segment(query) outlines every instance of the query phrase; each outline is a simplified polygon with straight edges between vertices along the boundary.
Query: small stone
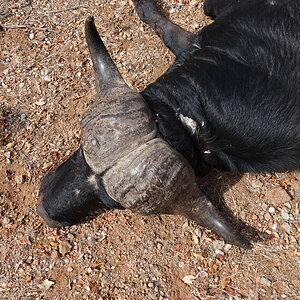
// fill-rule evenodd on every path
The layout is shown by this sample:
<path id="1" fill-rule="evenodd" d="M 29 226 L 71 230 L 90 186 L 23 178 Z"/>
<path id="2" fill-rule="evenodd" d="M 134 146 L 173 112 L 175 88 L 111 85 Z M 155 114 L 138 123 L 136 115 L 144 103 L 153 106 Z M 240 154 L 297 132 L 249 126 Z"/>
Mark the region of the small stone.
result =
<path id="1" fill-rule="evenodd" d="M 225 244 L 224 249 L 225 252 L 228 252 L 232 247 L 232 245 L 230 244 Z"/>
<path id="2" fill-rule="evenodd" d="M 74 269 L 70 266 L 67 268 L 67 272 L 72 272 Z"/>
<path id="3" fill-rule="evenodd" d="M 34 39 L 34 34 L 32 33 L 29 34 L 29 38 L 30 40 Z"/>
<path id="4" fill-rule="evenodd" d="M 182 268 L 185 266 L 184 262 L 182 261 L 181 260 L 178 264 L 179 267 Z"/>
<path id="5" fill-rule="evenodd" d="M 267 212 L 264 216 L 265 220 L 269 221 L 271 219 L 271 215 L 268 213 Z"/>
<path id="6" fill-rule="evenodd" d="M 271 206 L 269 209 L 269 213 L 272 214 L 275 212 L 275 208 Z"/>
<path id="7" fill-rule="evenodd" d="M 8 151 L 4 153 L 4 156 L 9 159 L 10 157 L 11 159 L 11 153 L 12 152 Z"/>
<path id="8" fill-rule="evenodd" d="M 289 201 L 290 201 L 290 197 L 286 191 L 280 187 L 274 187 L 266 192 L 265 197 L 265 201 L 266 201 L 272 205 L 276 206 L 280 206 Z"/>
<path id="9" fill-rule="evenodd" d="M 30 256 L 24 261 L 28 264 L 32 264 L 33 260 L 33 258 L 34 257 Z"/>
<path id="10" fill-rule="evenodd" d="M 67 238 L 71 240 L 75 238 L 75 236 L 73 234 L 69 233 L 67 234 Z"/>
<path id="11" fill-rule="evenodd" d="M 187 275 L 183 277 L 182 280 L 183 282 L 189 285 L 192 285 L 194 280 L 196 279 L 196 277 L 192 275 Z"/>
<path id="12" fill-rule="evenodd" d="M 72 245 L 71 245 L 67 242 L 66 241 L 62 241 L 59 245 L 59 253 L 64 256 L 71 251 L 72 247 Z"/>
<path id="13" fill-rule="evenodd" d="M 261 181 L 257 179 L 253 179 L 251 182 L 251 186 L 255 189 L 258 189 L 262 187 L 263 185 Z"/>
<path id="14" fill-rule="evenodd" d="M 272 282 L 272 281 L 264 277 L 261 277 L 260 282 L 261 284 L 267 286 L 271 286 Z"/>
<path id="15" fill-rule="evenodd" d="M 151 282 L 150 282 L 147 284 L 149 288 L 153 288 L 154 286 L 155 285 Z"/>
<path id="16" fill-rule="evenodd" d="M 196 236 L 201 237 L 202 236 L 202 232 L 201 229 L 197 228 L 197 230 L 196 228 L 194 232 Z"/>
<path id="17" fill-rule="evenodd" d="M 289 220 L 289 215 L 283 208 L 281 211 L 281 215 L 284 221 L 285 220 Z"/>
<path id="18" fill-rule="evenodd" d="M 203 278 L 208 277 L 208 273 L 203 270 L 199 272 L 198 275 L 199 277 Z"/>
<path id="19" fill-rule="evenodd" d="M 184 228 L 182 229 L 186 229 L 189 225 L 188 222 L 185 222 L 182 227 Z"/>
<path id="20" fill-rule="evenodd" d="M 286 233 L 290 233 L 292 230 L 292 229 L 291 225 L 285 222 L 285 223 L 282 224 L 282 228 L 284 229 Z"/>
<path id="21" fill-rule="evenodd" d="M 7 225 L 11 222 L 10 218 L 6 217 L 4 217 L 2 221 L 3 226 L 4 225 Z"/>
<path id="22" fill-rule="evenodd" d="M 21 184 L 23 184 L 25 180 L 25 176 L 23 175 L 16 175 L 15 178 L 16 183 L 20 185 Z"/>
<path id="23" fill-rule="evenodd" d="M 47 75 L 43 77 L 43 80 L 47 82 L 50 82 L 51 80 L 50 76 Z"/>
<path id="24" fill-rule="evenodd" d="M 289 209 L 293 208 L 292 207 L 290 202 L 288 202 L 283 205 Z"/>
<path id="25" fill-rule="evenodd" d="M 193 241 L 196 245 L 197 243 L 198 245 L 199 241 L 198 237 L 194 234 L 192 235 Z"/>
<path id="26" fill-rule="evenodd" d="M 47 279 L 45 279 L 41 284 L 37 284 L 37 286 L 41 289 L 43 289 L 48 290 L 51 286 L 55 284 L 55 282 Z"/>
<path id="27" fill-rule="evenodd" d="M 225 242 L 223 241 L 218 240 L 214 240 L 212 244 L 215 251 L 218 250 L 222 249 L 222 248 L 225 244 Z"/>
<path id="28" fill-rule="evenodd" d="M 299 179 L 298 177 L 298 181 L 292 182 L 290 183 L 290 187 L 292 188 L 294 192 L 294 196 L 299 197 L 300 195 L 300 178 Z M 299 178 L 300 176 L 300 174 L 299 176 L 298 174 Z"/>
<path id="29" fill-rule="evenodd" d="M 51 254 L 51 259 L 55 260 L 59 258 L 59 252 L 56 250 L 54 250 Z"/>

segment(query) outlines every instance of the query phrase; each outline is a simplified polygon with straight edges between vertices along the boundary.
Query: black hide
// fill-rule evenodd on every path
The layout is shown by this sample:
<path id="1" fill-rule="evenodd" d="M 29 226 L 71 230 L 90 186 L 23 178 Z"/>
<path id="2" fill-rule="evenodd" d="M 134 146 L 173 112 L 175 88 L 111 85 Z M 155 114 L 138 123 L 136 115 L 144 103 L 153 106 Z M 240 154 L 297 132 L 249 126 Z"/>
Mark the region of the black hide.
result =
<path id="1" fill-rule="evenodd" d="M 81 148 L 80 148 L 64 163 L 55 170 L 49 174 L 43 179 L 40 194 L 43 200 L 41 204 L 45 210 L 48 218 L 55 221 L 57 226 L 67 226 L 77 223 L 94 211 L 98 209 L 115 208 L 122 209 L 122 206 L 110 198 L 105 191 L 102 185 L 101 179 L 101 175 L 95 175 L 86 163 Z"/>
<path id="2" fill-rule="evenodd" d="M 178 56 L 176 61 L 166 73 L 155 82 L 147 87 L 142 94 L 148 103 L 156 119 L 163 138 L 179 151 L 185 155 L 196 171 L 208 166 L 232 171 L 246 172 L 284 171 L 300 167 L 300 4 L 299 0 L 287 1 L 276 0 L 262 1 L 218 1 L 214 0 L 205 2 L 204 8 L 213 16 L 222 15 L 216 21 L 199 32 L 190 46 Z M 194 135 L 185 131 L 184 137 L 178 121 L 180 114 L 190 118 L 197 122 L 197 129 Z M 190 142 L 182 143 L 182 139 L 189 139 Z"/>

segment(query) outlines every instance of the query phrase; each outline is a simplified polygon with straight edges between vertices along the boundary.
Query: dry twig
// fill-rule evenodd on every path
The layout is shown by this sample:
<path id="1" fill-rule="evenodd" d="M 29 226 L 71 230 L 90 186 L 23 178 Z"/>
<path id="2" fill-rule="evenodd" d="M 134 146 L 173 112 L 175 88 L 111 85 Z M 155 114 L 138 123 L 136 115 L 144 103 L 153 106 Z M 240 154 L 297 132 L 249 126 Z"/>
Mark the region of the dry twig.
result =
<path id="1" fill-rule="evenodd" d="M 58 31 L 56 31 L 47 27 L 36 27 L 28 25 L 14 25 L 4 24 L 0 24 L 0 28 L 3 27 L 1 28 L 12 29 L 28 29 L 37 30 L 53 32 L 58 33 Z"/>
<path id="2" fill-rule="evenodd" d="M 44 11 L 39 13 L 46 13 L 44 14 L 51 13 L 57 13 L 64 12 L 72 10 L 75 10 L 79 8 L 87 8 L 87 6 L 83 4 L 79 4 L 79 5 L 74 6 L 63 9 L 54 10 L 50 11 Z"/>

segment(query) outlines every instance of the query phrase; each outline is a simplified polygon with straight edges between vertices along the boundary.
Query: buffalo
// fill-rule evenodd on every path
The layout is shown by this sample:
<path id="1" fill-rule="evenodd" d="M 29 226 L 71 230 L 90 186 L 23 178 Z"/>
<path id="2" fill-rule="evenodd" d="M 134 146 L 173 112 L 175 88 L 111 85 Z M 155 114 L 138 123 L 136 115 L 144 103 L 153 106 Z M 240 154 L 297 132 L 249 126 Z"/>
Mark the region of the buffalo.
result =
<path id="1" fill-rule="evenodd" d="M 43 179 L 40 191 L 40 203 L 36 211 L 50 227 L 74 225 L 97 209 L 128 209 L 144 215 L 172 214 L 181 215 L 213 231 L 229 242 L 249 250 L 252 246 L 250 241 L 234 224 L 231 219 L 204 194 L 196 183 L 196 178 L 204 175 L 214 168 L 238 173 L 249 172 L 267 172 L 293 170 L 300 167 L 300 4 L 297 0 L 205 0 L 203 11 L 215 21 L 194 34 L 169 21 L 153 0 L 133 0 L 137 12 L 141 20 L 150 25 L 177 58 L 167 72 L 139 93 L 128 87 L 115 66 L 96 29 L 93 17 L 88 17 L 85 26 L 86 38 L 95 71 L 97 97 L 81 121 L 82 135 L 81 146 L 69 159 Z"/>

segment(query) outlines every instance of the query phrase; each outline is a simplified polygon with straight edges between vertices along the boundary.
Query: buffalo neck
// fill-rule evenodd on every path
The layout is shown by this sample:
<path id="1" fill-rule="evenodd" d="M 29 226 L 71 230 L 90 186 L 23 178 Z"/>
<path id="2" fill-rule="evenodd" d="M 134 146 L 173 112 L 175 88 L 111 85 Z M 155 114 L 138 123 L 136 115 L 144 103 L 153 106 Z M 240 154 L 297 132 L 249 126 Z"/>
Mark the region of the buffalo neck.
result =
<path id="1" fill-rule="evenodd" d="M 212 167 L 211 163 L 207 161 L 203 153 L 202 149 L 206 147 L 202 138 L 203 133 L 199 127 L 199 123 L 190 118 L 180 106 L 176 98 L 172 96 L 166 88 L 158 82 L 155 83 L 151 84 L 141 93 L 150 108 L 152 115 L 157 127 L 157 136 L 163 139 L 183 155 L 192 166 L 197 176 L 202 176 L 209 172 Z M 204 120 L 200 123 L 203 124 Z"/>

